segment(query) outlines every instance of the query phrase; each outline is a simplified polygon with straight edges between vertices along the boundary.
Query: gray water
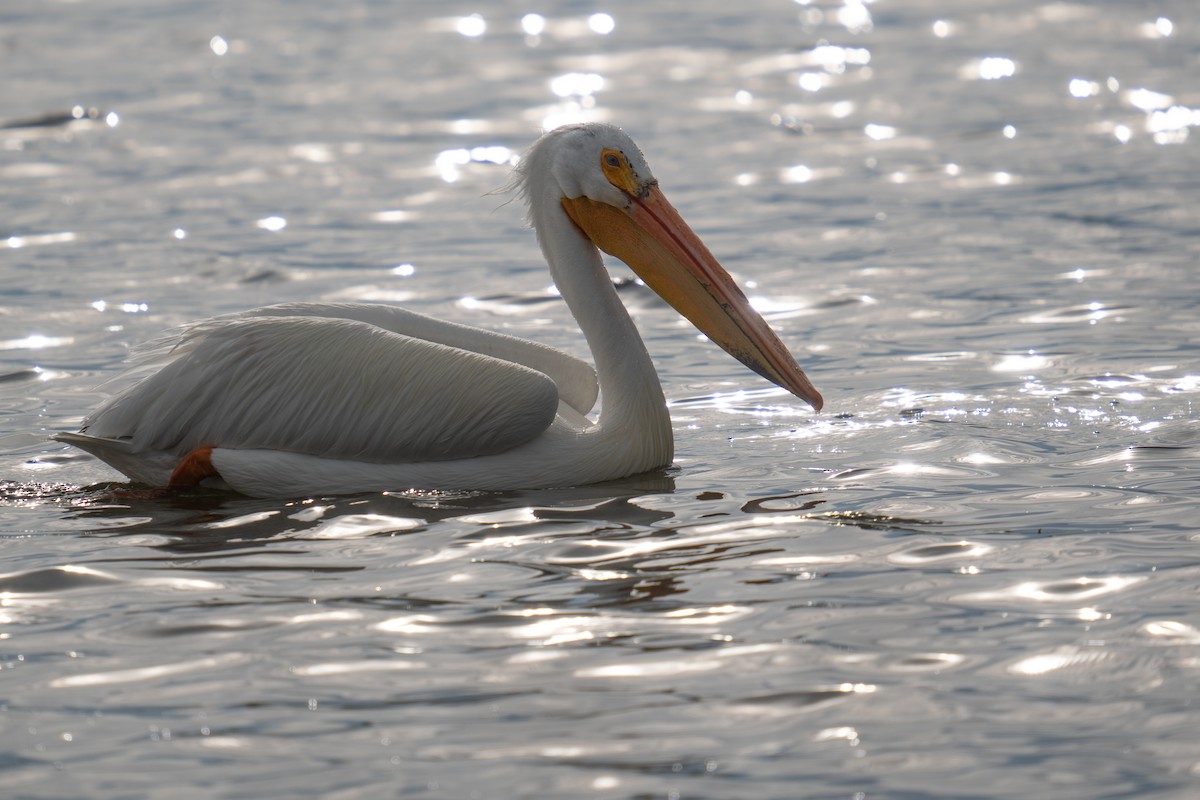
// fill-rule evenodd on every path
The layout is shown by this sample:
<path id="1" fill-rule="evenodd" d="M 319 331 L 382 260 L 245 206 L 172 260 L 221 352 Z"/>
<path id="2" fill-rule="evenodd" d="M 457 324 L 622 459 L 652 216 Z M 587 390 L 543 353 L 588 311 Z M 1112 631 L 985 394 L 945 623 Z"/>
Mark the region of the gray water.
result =
<path id="1" fill-rule="evenodd" d="M 677 3 L 94 2 L 13 2 L 0 10 L 1 121 L 0 187 L 0 794 L 7 798 L 544 798 L 1188 798 L 1200 791 L 1200 574 L 1197 263 L 1200 258 L 1200 14 L 1190 0 L 1143 3 L 724 1 Z M 818 415 L 716 350 L 635 282 L 622 285 L 671 400 L 679 454 L 672 470 L 590 488 L 498 494 L 405 493 L 263 501 L 207 492 L 167 495 L 128 485 L 102 463 L 46 439 L 78 425 L 133 346 L 188 320 L 283 300 L 380 301 L 515 333 L 587 355 L 514 203 L 493 192 L 541 128 L 577 118 L 614 121 L 638 139 L 669 197 L 767 314 L 828 400 Z"/>

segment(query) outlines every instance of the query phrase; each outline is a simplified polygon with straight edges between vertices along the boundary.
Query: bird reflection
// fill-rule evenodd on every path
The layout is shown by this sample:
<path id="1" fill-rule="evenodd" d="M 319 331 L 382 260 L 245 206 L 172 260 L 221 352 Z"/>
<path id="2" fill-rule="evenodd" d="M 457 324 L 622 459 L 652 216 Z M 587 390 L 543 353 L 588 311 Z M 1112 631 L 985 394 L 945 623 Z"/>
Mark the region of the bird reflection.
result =
<path id="1" fill-rule="evenodd" d="M 109 481 L 82 488 L 66 484 L 0 483 L 0 506 L 56 505 L 63 508 L 68 519 L 85 523 L 77 529 L 92 535 L 115 536 L 154 535 L 164 537 L 155 547 L 173 553 L 197 553 L 242 550 L 255 545 L 277 541 L 296 542 L 341 516 L 370 514 L 395 523 L 375 525 L 370 535 L 387 536 L 419 530 L 461 517 L 495 514 L 514 509 L 530 509 L 531 522 L 585 522 L 592 532 L 654 525 L 673 517 L 673 512 L 638 505 L 639 497 L 674 493 L 675 482 L 668 470 L 660 470 L 616 481 L 574 488 L 504 492 L 393 492 L 346 498 L 308 498 L 285 503 L 252 499 L 222 491 L 171 492 Z"/>

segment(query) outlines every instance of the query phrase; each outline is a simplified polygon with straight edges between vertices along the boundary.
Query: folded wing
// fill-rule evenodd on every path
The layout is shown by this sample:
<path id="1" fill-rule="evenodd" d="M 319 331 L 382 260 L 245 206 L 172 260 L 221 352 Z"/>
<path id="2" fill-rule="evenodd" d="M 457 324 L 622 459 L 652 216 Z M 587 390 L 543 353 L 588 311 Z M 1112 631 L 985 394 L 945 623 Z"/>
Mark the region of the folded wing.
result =
<path id="1" fill-rule="evenodd" d="M 331 313 L 288 313 L 287 307 L 210 320 L 187 330 L 176 344 L 151 355 L 156 372 L 120 392 L 83 422 L 83 434 L 126 442 L 129 451 L 186 453 L 201 446 L 281 450 L 349 460 L 389 462 L 457 459 L 502 452 L 532 440 L 552 423 L 558 408 L 560 387 L 544 372 L 505 359 L 396 332 L 372 322 L 332 315 L 337 306 L 296 306 L 292 312 L 324 310 Z M 386 312 L 362 311 L 363 317 Z M 361 310 L 387 307 L 350 306 Z"/>
<path id="2" fill-rule="evenodd" d="M 558 387 L 560 399 L 581 414 L 587 414 L 593 407 L 598 396 L 599 386 L 594 368 L 587 362 L 539 342 L 426 316 L 397 306 L 378 304 L 289 303 L 263 307 L 221 319 L 269 316 L 302 316 L 352 319 L 412 337 L 490 356 L 529 367 L 550 377 Z"/>

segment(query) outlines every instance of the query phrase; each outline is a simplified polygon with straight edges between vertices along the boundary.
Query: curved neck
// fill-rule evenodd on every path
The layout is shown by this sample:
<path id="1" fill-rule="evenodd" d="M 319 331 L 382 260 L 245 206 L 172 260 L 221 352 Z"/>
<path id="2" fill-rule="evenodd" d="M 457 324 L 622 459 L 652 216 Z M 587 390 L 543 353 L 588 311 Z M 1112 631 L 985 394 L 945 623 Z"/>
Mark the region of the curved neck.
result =
<path id="1" fill-rule="evenodd" d="M 531 218 L 554 282 L 584 334 L 595 361 L 602 399 L 599 427 L 604 430 L 620 429 L 623 435 L 641 437 L 648 446 L 671 448 L 671 425 L 660 383 L 644 344 L 629 314 L 618 296 L 597 249 L 571 221 L 558 201 L 543 197 L 531 202 Z"/>

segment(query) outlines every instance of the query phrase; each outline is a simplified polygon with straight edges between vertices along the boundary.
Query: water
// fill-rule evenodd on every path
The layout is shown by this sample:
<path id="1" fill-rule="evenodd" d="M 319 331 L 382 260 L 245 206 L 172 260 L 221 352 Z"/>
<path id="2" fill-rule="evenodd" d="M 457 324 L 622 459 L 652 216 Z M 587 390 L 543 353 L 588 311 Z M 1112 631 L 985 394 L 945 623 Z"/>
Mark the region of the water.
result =
<path id="1" fill-rule="evenodd" d="M 0 585 L 0 778 L 10 798 L 243 797 L 1116 798 L 1193 797 L 1200 785 L 1200 648 L 1196 298 L 1200 22 L 1191 3 L 806 3 L 686 4 L 83 3 L 21 4 L 0 14 L 6 69 L 0 118 L 15 122 L 80 108 L 85 119 L 0 130 L 0 508 L 4 561 Z M 765 310 L 828 400 L 816 416 L 706 343 L 636 284 L 622 289 L 656 358 L 677 426 L 677 467 L 610 486 L 505 494 L 397 494 L 262 501 L 217 494 L 160 495 L 124 485 L 99 461 L 46 442 L 47 433 L 75 428 L 133 345 L 186 320 L 282 300 L 382 300 L 584 351 L 515 206 L 493 193 L 541 125 L 581 117 L 621 123 L 641 143 L 672 201 Z M 521 19 L 536 11 L 545 29 L 527 34 Z"/>

